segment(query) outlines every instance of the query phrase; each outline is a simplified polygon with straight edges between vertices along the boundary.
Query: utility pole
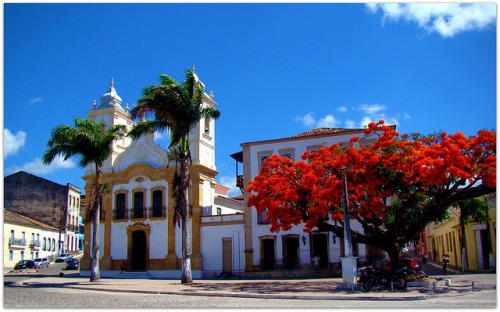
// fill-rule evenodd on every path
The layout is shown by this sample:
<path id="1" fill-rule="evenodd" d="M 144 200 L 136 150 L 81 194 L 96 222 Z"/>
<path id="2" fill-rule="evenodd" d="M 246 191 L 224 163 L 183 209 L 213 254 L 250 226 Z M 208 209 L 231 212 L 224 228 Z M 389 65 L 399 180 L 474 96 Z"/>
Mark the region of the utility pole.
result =
<path id="1" fill-rule="evenodd" d="M 343 198 L 344 239 L 344 257 L 341 258 L 342 264 L 343 287 L 346 289 L 350 289 L 354 290 L 356 282 L 357 276 L 357 257 L 353 257 L 352 248 L 352 241 L 350 227 L 350 217 L 348 205 L 348 192 L 346 174 L 346 168 L 342 168 Z"/>

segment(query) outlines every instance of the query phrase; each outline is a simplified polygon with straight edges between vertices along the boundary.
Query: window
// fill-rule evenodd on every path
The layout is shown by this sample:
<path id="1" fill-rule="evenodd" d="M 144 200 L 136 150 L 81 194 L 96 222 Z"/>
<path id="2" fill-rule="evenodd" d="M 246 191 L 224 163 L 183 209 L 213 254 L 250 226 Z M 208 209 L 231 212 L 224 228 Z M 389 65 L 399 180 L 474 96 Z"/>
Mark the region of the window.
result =
<path id="1" fill-rule="evenodd" d="M 47 251 L 50 251 L 51 249 L 51 241 L 49 237 L 48 242 L 48 246 Z"/>
<path id="2" fill-rule="evenodd" d="M 144 198 L 144 193 L 139 191 L 140 192 L 135 192 L 133 198 L 134 196 L 134 218 L 143 218 Z"/>
<path id="3" fill-rule="evenodd" d="M 272 222 L 269 219 L 267 222 L 263 220 L 266 218 L 267 214 L 267 208 L 266 211 L 262 212 L 257 214 L 257 223 L 260 224 L 268 224 Z"/>
<path id="4" fill-rule="evenodd" d="M 47 245 L 47 240 L 45 237 L 43 240 L 42 250 L 45 251 L 46 251 Z M 50 244 L 50 241 L 49 242 Z"/>
<path id="5" fill-rule="evenodd" d="M 11 230 L 11 239 L 12 241 L 15 237 L 15 231 L 13 230 Z"/>
<path id="6" fill-rule="evenodd" d="M 258 155 L 259 167 L 259 173 L 263 165 L 264 161 L 272 155 L 272 151 L 264 151 L 266 152 L 261 152 L 256 155 Z"/>
<path id="7" fill-rule="evenodd" d="M 284 149 L 279 151 L 279 155 L 283 158 L 288 158 L 292 160 L 294 160 L 294 149 Z"/>
<path id="8" fill-rule="evenodd" d="M 55 239 L 52 239 L 52 251 L 55 251 L 55 247 L 56 243 L 55 245 Z"/>
<path id="9" fill-rule="evenodd" d="M 126 194 L 124 193 L 118 193 L 120 194 L 116 194 L 115 201 L 115 219 L 118 220 L 122 220 L 126 218 L 125 216 L 125 212 Z"/>
<path id="10" fill-rule="evenodd" d="M 221 212 L 221 208 L 217 208 L 217 215 L 221 215 L 222 213 Z"/>
<path id="11" fill-rule="evenodd" d="M 157 191 L 153 191 L 153 202 L 152 213 L 152 217 L 162 217 L 163 199 L 163 191 L 161 190 L 155 190 Z"/>
<path id="12" fill-rule="evenodd" d="M 12 261 L 14 257 L 14 252 L 15 251 L 11 250 L 9 252 L 9 261 Z"/>
<path id="13" fill-rule="evenodd" d="M 205 124 L 205 128 L 204 130 L 205 134 L 210 135 L 210 120 L 209 118 L 205 118 L 204 122 Z"/>
<path id="14" fill-rule="evenodd" d="M 24 260 L 24 251 L 21 251 L 20 254 L 20 260 Z"/>

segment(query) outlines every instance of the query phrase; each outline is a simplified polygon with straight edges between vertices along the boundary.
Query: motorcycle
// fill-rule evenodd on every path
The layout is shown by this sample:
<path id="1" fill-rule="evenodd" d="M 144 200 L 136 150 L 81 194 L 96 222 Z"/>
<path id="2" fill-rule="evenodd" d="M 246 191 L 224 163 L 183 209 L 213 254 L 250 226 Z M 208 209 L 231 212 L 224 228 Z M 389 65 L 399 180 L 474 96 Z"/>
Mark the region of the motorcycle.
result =
<path id="1" fill-rule="evenodd" d="M 364 272 L 360 277 L 357 283 L 361 283 L 364 290 L 369 290 L 378 285 L 388 288 L 391 288 L 391 283 L 397 290 L 403 290 L 407 287 L 407 282 L 406 275 L 407 277 L 408 267 L 402 267 L 397 269 L 393 272 L 390 267 L 386 267 L 382 261 L 378 261 L 374 266 L 370 266 L 366 268 Z"/>

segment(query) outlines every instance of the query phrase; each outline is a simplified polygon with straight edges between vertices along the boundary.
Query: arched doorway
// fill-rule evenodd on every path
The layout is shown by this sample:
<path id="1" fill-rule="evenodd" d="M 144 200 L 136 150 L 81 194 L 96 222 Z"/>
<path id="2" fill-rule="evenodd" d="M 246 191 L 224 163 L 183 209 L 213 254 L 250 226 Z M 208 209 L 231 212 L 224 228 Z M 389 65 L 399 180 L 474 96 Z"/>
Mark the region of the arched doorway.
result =
<path id="1" fill-rule="evenodd" d="M 127 270 L 131 270 L 140 271 L 148 270 L 150 266 L 149 261 L 149 254 L 150 232 L 151 231 L 150 226 L 141 222 L 130 225 L 127 229 L 128 248 L 127 257 Z"/>
<path id="2" fill-rule="evenodd" d="M 132 261 L 131 265 L 132 270 L 146 270 L 146 235 L 144 231 L 140 230 L 137 230 L 132 233 Z"/>

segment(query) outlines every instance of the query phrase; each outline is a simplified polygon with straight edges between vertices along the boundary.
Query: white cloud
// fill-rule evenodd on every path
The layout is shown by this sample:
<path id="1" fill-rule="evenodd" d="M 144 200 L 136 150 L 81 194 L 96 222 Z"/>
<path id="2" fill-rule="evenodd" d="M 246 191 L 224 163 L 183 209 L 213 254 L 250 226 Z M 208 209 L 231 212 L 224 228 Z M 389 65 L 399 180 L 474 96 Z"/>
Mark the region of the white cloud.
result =
<path id="1" fill-rule="evenodd" d="M 405 113 L 404 114 L 404 119 L 407 120 L 411 119 L 411 116 L 409 114 Z"/>
<path id="2" fill-rule="evenodd" d="M 356 124 L 353 120 L 347 119 L 345 122 L 346 129 L 347 128 L 357 128 Z"/>
<path id="3" fill-rule="evenodd" d="M 347 108 L 343 106 L 341 106 L 337 108 L 337 111 L 342 112 L 346 112 L 347 110 Z"/>
<path id="4" fill-rule="evenodd" d="M 306 116 L 301 117 L 297 117 L 296 116 L 295 121 L 300 122 L 303 126 L 311 128 L 333 127 L 338 127 L 338 126 L 341 122 L 341 121 L 337 119 L 332 115 L 329 114 L 317 121 L 313 116 L 311 112 L 310 112 L 305 115 Z"/>
<path id="5" fill-rule="evenodd" d="M 5 128 L 4 131 L 4 158 L 6 158 L 17 153 L 21 147 L 23 147 L 25 143 L 26 133 L 22 131 L 18 131 L 15 135 L 10 132 L 9 129 Z"/>
<path id="6" fill-rule="evenodd" d="M 34 104 L 38 102 L 42 102 L 43 101 L 42 97 L 36 97 L 31 99 L 28 101 L 32 104 Z"/>
<path id="7" fill-rule="evenodd" d="M 32 174 L 39 175 L 47 174 L 60 169 L 71 169 L 77 166 L 70 158 L 66 161 L 63 160 L 63 157 L 56 157 L 52 163 L 47 166 L 43 164 L 41 159 L 37 158 L 31 162 L 25 163 L 22 167 L 16 166 L 10 167 L 5 169 L 5 174 L 11 174 L 20 171 L 24 171 L 28 172 Z"/>
<path id="8" fill-rule="evenodd" d="M 383 110 L 387 109 L 386 108 L 384 105 L 376 104 L 362 104 L 359 108 L 359 110 L 363 111 L 365 114 L 370 115 L 376 114 Z"/>
<path id="9" fill-rule="evenodd" d="M 234 193 L 238 193 L 241 194 L 240 190 L 236 186 L 236 177 L 234 176 L 224 176 L 220 178 L 219 183 L 220 184 L 222 185 L 230 188 L 229 193 L 230 197 L 231 196 L 237 195 Z"/>
<path id="10" fill-rule="evenodd" d="M 341 122 L 341 121 L 336 119 L 333 115 L 327 115 L 318 121 L 317 127 L 322 128 L 333 128 L 338 127 L 338 126 Z"/>
<path id="11" fill-rule="evenodd" d="M 157 140 L 162 140 L 168 138 L 167 135 L 169 134 L 164 134 L 166 133 L 156 131 L 154 134 L 154 139 Z"/>
<path id="12" fill-rule="evenodd" d="M 415 22 L 422 28 L 429 32 L 436 32 L 445 37 L 451 37 L 463 31 L 477 30 L 481 30 L 496 23 L 496 3 L 399 3 L 370 3 L 366 5 L 371 13 L 376 13 L 380 9 L 383 13 L 383 23 L 387 20 L 399 21 L 401 19 L 406 21 Z"/>
<path id="13" fill-rule="evenodd" d="M 311 112 L 310 112 L 305 115 L 306 116 L 300 117 L 296 117 L 295 120 L 301 123 L 305 126 L 310 127 L 314 126 L 314 125 L 316 122 Z"/>

